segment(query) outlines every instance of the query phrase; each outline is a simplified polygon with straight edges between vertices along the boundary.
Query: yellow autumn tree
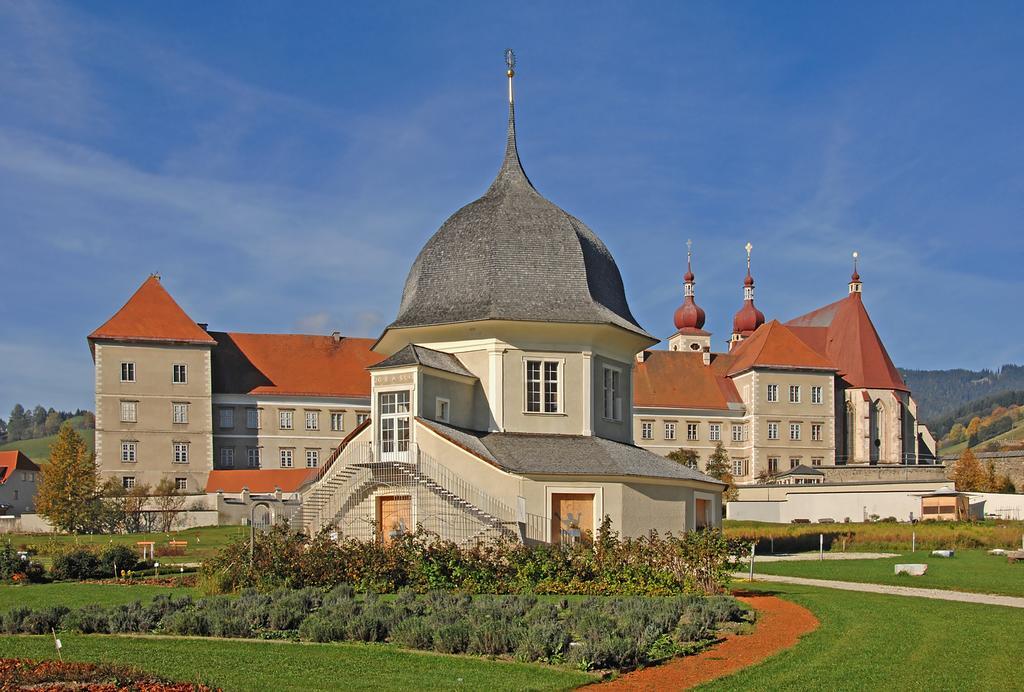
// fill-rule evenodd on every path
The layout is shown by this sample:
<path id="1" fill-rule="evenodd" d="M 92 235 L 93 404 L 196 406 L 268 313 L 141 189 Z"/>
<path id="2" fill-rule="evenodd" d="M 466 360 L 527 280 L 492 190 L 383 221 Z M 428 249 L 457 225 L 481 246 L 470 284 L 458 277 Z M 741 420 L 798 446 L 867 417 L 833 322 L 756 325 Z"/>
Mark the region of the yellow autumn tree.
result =
<path id="1" fill-rule="evenodd" d="M 981 426 L 981 421 L 980 417 L 975 416 L 970 422 L 966 430 L 966 435 L 968 438 L 976 436 Z"/>
<path id="2" fill-rule="evenodd" d="M 50 462 L 44 468 L 35 499 L 35 509 L 60 530 L 74 533 L 94 530 L 98 517 L 99 502 L 97 496 L 97 472 L 94 455 L 90 453 L 84 440 L 73 428 L 69 422 L 64 422 L 50 451 Z"/>
<path id="3" fill-rule="evenodd" d="M 951 478 L 954 482 L 956 490 L 963 492 L 983 491 L 988 485 L 988 475 L 972 450 L 968 448 L 963 452 L 953 466 Z"/>

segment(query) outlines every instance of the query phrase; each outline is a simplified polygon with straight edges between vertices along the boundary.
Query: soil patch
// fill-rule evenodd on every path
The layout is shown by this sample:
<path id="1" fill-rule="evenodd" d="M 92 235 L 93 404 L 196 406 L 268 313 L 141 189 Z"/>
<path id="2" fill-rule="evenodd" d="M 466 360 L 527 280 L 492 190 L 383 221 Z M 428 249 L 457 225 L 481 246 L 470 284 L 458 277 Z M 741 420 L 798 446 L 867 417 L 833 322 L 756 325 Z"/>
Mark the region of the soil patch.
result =
<path id="1" fill-rule="evenodd" d="M 40 692 L 56 692 L 68 690 L 95 692 L 118 692 L 126 690 L 137 690 L 141 692 L 212 692 L 209 687 L 187 683 L 172 682 L 135 669 L 107 664 L 96 664 L 47 660 L 39 661 L 27 659 L 0 659 L 0 689 L 7 690 L 25 689 Z"/>
<path id="2" fill-rule="evenodd" d="M 728 634 L 722 642 L 698 654 L 675 659 L 662 665 L 631 672 L 602 685 L 602 689 L 638 691 L 643 690 L 684 690 L 732 673 L 760 662 L 775 654 L 796 644 L 801 637 L 817 628 L 820 622 L 810 611 L 794 603 L 770 595 L 749 594 L 736 596 L 759 611 L 753 634 L 743 635 Z"/>

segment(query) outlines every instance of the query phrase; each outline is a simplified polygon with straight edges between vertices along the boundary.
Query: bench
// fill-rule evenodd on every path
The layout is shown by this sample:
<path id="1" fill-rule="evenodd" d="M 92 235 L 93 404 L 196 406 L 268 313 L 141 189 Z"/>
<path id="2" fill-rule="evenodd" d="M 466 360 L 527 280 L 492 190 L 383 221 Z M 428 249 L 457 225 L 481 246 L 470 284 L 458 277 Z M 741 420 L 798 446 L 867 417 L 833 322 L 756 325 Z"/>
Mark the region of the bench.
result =
<path id="1" fill-rule="evenodd" d="M 169 546 L 173 548 L 184 548 L 188 546 L 188 541 L 172 540 L 168 542 Z"/>
<path id="2" fill-rule="evenodd" d="M 1012 564 L 1020 561 L 1024 561 L 1024 550 L 1020 550 L 1007 553 L 1008 564 Z"/>

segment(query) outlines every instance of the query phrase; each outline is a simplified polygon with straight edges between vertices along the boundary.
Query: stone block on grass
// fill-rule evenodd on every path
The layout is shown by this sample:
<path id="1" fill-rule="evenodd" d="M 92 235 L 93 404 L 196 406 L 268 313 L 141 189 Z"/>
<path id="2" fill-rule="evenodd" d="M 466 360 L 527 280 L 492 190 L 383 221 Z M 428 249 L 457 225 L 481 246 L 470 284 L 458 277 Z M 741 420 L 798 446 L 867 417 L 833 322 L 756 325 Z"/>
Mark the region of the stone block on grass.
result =
<path id="1" fill-rule="evenodd" d="M 933 550 L 931 553 L 932 556 L 946 558 L 950 558 L 954 557 L 955 551 L 953 550 Z"/>
<path id="2" fill-rule="evenodd" d="M 912 576 L 923 576 L 926 572 L 928 568 L 928 564 L 895 564 L 895 575 L 905 574 Z"/>

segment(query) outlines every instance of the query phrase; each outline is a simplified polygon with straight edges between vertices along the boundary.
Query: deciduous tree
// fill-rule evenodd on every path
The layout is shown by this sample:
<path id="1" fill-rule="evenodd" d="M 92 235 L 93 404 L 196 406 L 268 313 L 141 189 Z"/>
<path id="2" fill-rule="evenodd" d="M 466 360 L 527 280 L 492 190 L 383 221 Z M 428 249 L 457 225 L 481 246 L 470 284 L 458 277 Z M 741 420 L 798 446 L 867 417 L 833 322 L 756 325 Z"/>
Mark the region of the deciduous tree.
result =
<path id="1" fill-rule="evenodd" d="M 714 451 L 708 460 L 705 472 L 710 476 L 727 484 L 727 487 L 722 499 L 725 501 L 735 500 L 737 493 L 733 477 L 731 473 L 731 460 L 722 442 L 719 440 Z"/>
<path id="2" fill-rule="evenodd" d="M 987 487 L 987 474 L 972 450 L 968 448 L 962 453 L 953 467 L 951 478 L 954 482 L 956 489 L 963 492 L 981 491 Z"/>
<path id="3" fill-rule="evenodd" d="M 61 426 L 56 440 L 50 451 L 50 463 L 44 468 L 35 499 L 35 509 L 60 530 L 74 533 L 95 531 L 100 521 L 101 507 L 97 492 L 98 478 L 94 455 L 88 451 L 85 441 L 68 422 Z"/>
<path id="4" fill-rule="evenodd" d="M 157 521 L 160 531 L 169 532 L 172 528 L 178 516 L 184 509 L 186 498 L 183 493 L 177 490 L 175 481 L 170 478 L 165 477 L 155 486 L 153 500 L 154 506 L 157 511 Z"/>
<path id="5" fill-rule="evenodd" d="M 698 467 L 698 455 L 696 451 L 689 449 L 681 448 L 668 454 L 667 458 L 679 463 L 690 468 L 697 469 Z"/>

